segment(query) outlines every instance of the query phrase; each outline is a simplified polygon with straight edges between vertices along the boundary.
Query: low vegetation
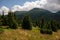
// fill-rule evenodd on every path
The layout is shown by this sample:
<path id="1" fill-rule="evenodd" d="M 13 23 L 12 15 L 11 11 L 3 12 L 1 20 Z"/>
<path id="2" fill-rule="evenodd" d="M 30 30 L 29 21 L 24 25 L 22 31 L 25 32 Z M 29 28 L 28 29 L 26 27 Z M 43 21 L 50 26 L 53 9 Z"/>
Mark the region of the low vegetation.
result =
<path id="1" fill-rule="evenodd" d="M 54 33 L 52 35 L 42 34 L 40 32 L 38 28 L 34 28 L 31 30 L 26 30 L 19 28 L 17 29 L 4 29 L 4 33 L 0 34 L 0 40 L 60 40 L 60 30 L 56 32 L 52 32 Z"/>

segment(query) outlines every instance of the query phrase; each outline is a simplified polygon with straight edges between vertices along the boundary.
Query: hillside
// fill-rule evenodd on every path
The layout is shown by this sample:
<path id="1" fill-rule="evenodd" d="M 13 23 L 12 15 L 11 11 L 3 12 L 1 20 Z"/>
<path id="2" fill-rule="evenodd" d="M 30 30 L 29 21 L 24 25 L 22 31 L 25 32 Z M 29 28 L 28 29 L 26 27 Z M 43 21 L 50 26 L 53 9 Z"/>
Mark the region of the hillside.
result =
<path id="1" fill-rule="evenodd" d="M 39 19 L 43 16 L 46 18 L 44 19 L 48 18 L 49 20 L 49 18 L 51 15 L 50 16 L 51 12 L 50 11 L 43 9 L 35 8 L 31 10 L 27 13 L 31 16 L 31 18 L 35 20 L 38 19 Z"/>
<path id="2" fill-rule="evenodd" d="M 15 13 L 17 18 L 19 19 L 17 20 L 21 20 L 23 16 L 27 11 L 15 11 L 17 12 L 13 12 Z"/>
<path id="3" fill-rule="evenodd" d="M 60 12 L 54 13 L 53 13 L 49 11 L 44 9 L 35 8 L 29 11 L 18 11 L 14 13 L 17 15 L 18 20 L 22 19 L 23 15 L 25 14 L 29 14 L 33 21 L 34 20 L 39 19 L 40 20 L 43 15 L 46 21 L 47 20 L 54 19 L 58 21 L 60 20 Z"/>
<path id="4" fill-rule="evenodd" d="M 59 21 L 60 24 L 60 11 L 59 11 L 55 13 L 57 14 L 54 15 L 54 20 L 55 18 L 58 22 Z"/>
<path id="5" fill-rule="evenodd" d="M 18 11 L 14 13 L 17 15 L 18 19 L 22 19 L 20 18 L 24 16 L 23 15 L 27 13 L 28 14 L 30 15 L 32 19 L 38 19 L 42 16 L 46 16 L 45 17 L 49 16 L 50 17 L 51 12 L 47 10 L 43 9 L 35 8 L 31 10 L 26 12 L 27 11 Z"/>

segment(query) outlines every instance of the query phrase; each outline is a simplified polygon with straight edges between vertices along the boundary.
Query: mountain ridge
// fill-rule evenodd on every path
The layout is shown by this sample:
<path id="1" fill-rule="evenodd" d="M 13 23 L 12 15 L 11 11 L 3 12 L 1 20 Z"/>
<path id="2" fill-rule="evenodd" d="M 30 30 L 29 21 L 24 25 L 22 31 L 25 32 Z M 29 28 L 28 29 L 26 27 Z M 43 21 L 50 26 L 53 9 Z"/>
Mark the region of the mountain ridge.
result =
<path id="1" fill-rule="evenodd" d="M 29 11 L 23 11 L 17 12 L 19 11 L 15 12 L 14 12 L 17 16 L 18 20 L 23 19 L 21 18 L 25 15 L 23 14 L 29 14 L 32 19 L 32 20 L 41 19 L 41 18 L 43 15 L 46 20 L 54 19 L 58 21 L 60 20 L 59 17 L 60 19 L 60 11 L 55 13 L 53 13 L 49 11 L 44 9 L 35 8 Z"/>

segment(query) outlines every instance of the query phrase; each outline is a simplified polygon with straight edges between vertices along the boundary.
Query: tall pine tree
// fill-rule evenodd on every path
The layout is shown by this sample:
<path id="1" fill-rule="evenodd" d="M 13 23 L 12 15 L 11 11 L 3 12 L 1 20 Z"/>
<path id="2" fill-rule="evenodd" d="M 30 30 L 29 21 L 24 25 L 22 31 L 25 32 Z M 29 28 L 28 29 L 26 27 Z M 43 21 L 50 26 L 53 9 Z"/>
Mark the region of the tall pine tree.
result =
<path id="1" fill-rule="evenodd" d="M 32 27 L 29 15 L 25 15 L 23 19 L 22 26 L 23 29 L 26 29 L 31 30 L 32 28 Z"/>
<path id="2" fill-rule="evenodd" d="M 15 15 L 13 12 L 9 12 L 8 15 L 8 22 L 9 28 L 16 29 L 18 24 L 17 24 L 16 20 Z"/>

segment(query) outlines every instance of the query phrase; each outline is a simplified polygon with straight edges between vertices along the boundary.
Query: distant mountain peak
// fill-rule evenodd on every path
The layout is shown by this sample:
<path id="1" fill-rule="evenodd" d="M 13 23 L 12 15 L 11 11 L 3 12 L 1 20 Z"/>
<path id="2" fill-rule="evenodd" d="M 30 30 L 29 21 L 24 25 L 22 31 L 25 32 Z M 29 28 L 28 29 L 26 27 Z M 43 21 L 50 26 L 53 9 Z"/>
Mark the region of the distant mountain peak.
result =
<path id="1" fill-rule="evenodd" d="M 45 9 L 39 8 L 33 8 L 33 9 L 28 12 L 37 12 L 42 13 L 40 12 L 45 13 L 53 13 Z"/>

